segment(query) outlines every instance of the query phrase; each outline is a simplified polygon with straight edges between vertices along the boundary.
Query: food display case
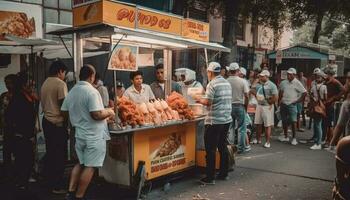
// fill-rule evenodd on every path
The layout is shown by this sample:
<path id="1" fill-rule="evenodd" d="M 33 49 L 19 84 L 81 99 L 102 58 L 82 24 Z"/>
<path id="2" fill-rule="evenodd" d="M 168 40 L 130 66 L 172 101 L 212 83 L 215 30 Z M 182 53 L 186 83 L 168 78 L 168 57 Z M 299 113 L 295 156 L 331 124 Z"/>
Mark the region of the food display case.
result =
<path id="1" fill-rule="evenodd" d="M 198 123 L 202 123 L 204 116 L 194 116 L 188 104 L 183 102 L 180 94 L 171 93 L 172 61 L 172 51 L 184 49 L 204 49 L 207 64 L 207 49 L 229 52 L 230 50 L 218 44 L 209 42 L 209 24 L 190 19 L 185 19 L 180 16 L 161 12 L 131 4 L 122 3 L 116 1 L 103 0 L 73 5 L 73 27 L 55 31 L 50 33 L 58 35 L 69 34 L 74 34 L 74 59 L 75 73 L 83 64 L 83 47 L 84 41 L 96 41 L 110 44 L 109 64 L 105 67 L 113 71 L 115 78 L 118 71 L 135 71 L 140 63 L 138 50 L 143 48 L 163 50 L 164 75 L 166 80 L 165 85 L 165 93 L 168 98 L 163 100 L 157 100 L 150 105 L 135 105 L 124 98 L 116 99 L 115 106 L 117 115 L 115 124 L 110 126 L 111 139 L 107 146 L 107 155 L 104 165 L 100 170 L 100 174 L 106 181 L 126 186 L 141 185 L 143 180 L 150 181 L 156 178 L 187 169 L 196 165 L 196 140 L 198 128 Z M 151 121 L 146 119 L 147 114 L 151 115 Z M 132 113 L 127 113 L 131 109 L 137 109 Z M 161 120 L 156 121 L 158 114 Z M 132 106 L 125 109 L 125 105 Z M 155 114 L 153 108 L 159 113 Z M 139 115 L 143 117 L 140 121 Z M 126 111 L 123 113 L 123 106 Z"/>

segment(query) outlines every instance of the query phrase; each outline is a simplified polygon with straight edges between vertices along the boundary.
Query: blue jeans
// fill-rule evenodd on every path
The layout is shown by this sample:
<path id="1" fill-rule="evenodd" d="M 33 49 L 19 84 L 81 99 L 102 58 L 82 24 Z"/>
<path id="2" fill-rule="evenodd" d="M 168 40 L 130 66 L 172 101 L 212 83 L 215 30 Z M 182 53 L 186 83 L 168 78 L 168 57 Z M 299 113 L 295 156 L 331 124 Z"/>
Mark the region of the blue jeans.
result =
<path id="1" fill-rule="evenodd" d="M 231 114 L 233 122 L 232 123 L 232 127 L 235 128 L 235 123 L 237 119 L 238 125 L 238 130 L 239 134 L 238 145 L 238 150 L 240 151 L 244 151 L 246 146 L 245 144 L 246 138 L 246 129 L 247 129 L 245 121 L 246 113 L 246 109 L 245 111 L 244 105 L 238 104 L 232 104 L 232 112 Z"/>
<path id="2" fill-rule="evenodd" d="M 323 134 L 322 125 L 322 120 L 323 122 L 322 118 L 314 118 L 313 128 L 314 136 L 315 136 L 314 140 L 317 145 L 320 145 L 322 140 L 322 132 Z"/>

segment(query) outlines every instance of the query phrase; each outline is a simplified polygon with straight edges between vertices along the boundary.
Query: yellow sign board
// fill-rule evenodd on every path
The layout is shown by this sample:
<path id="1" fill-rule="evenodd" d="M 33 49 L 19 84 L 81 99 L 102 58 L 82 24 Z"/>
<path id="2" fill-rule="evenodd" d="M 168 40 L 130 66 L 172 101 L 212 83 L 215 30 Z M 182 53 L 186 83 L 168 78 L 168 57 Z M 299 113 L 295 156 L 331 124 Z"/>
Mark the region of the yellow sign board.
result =
<path id="1" fill-rule="evenodd" d="M 203 41 L 205 42 L 209 42 L 209 24 L 207 23 L 201 22 L 194 20 L 188 19 L 184 19 L 182 22 L 182 36 L 188 38 Z"/>
<path id="2" fill-rule="evenodd" d="M 182 170 L 195 165 L 195 153 L 196 123 L 192 122 L 185 125 L 177 125 L 142 131 L 134 134 L 134 161 L 133 159 L 134 166 L 137 166 L 139 161 L 145 161 L 146 179 L 149 180 L 165 175 Z M 137 167 L 134 168 L 136 174 Z"/>
<path id="3" fill-rule="evenodd" d="M 106 0 L 103 0 L 73 8 L 73 25 L 76 27 L 93 24 L 102 23 L 123 27 L 142 29 L 176 35 L 196 40 L 208 42 L 209 40 L 209 24 L 190 19 L 184 19 L 170 14 L 166 14 L 147 9 Z"/>
<path id="4" fill-rule="evenodd" d="M 142 9 L 139 9 L 138 12 L 139 13 L 138 18 L 138 22 L 137 27 L 141 29 L 152 30 L 152 31 L 161 32 L 177 35 L 181 35 L 182 18 L 176 17 L 170 15 L 166 15 L 151 11 Z"/>

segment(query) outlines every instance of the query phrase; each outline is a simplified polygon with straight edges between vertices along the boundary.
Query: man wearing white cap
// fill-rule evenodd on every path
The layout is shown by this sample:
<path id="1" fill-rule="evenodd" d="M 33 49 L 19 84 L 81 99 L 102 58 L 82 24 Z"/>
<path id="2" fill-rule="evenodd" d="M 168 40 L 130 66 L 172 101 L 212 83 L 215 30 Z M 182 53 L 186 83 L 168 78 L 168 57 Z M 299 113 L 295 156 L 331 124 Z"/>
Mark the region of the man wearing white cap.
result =
<path id="1" fill-rule="evenodd" d="M 296 136 L 297 110 L 297 104 L 303 101 L 307 93 L 306 89 L 304 87 L 300 81 L 295 78 L 297 72 L 294 68 L 290 68 L 287 72 L 287 80 L 282 81 L 280 85 L 279 99 L 280 109 L 283 127 L 284 132 L 284 136 L 279 136 L 279 140 L 283 142 L 289 142 L 288 133 L 288 126 L 291 125 L 292 127 L 292 132 L 293 136 L 291 144 L 296 146 L 298 143 L 295 137 Z"/>
<path id="2" fill-rule="evenodd" d="M 257 137 L 258 143 L 261 143 L 261 135 L 264 124 L 266 137 L 266 142 L 264 145 L 265 148 L 269 148 L 271 147 L 270 143 L 271 129 L 274 124 L 274 104 L 278 98 L 278 91 L 277 87 L 274 83 L 269 80 L 270 74 L 269 70 L 263 70 L 259 75 L 259 83 L 256 87 L 256 96 L 258 103 L 256 110 L 255 117 L 255 123 L 257 126 Z"/>
<path id="3" fill-rule="evenodd" d="M 230 84 L 220 75 L 221 67 L 219 63 L 215 62 L 211 62 L 207 69 L 207 74 L 209 82 L 206 89 L 205 97 L 201 99 L 197 99 L 197 102 L 207 106 L 208 110 L 208 113 L 205 118 L 205 129 L 204 140 L 206 152 L 206 177 L 200 180 L 201 183 L 211 185 L 215 184 L 215 171 L 216 149 L 218 149 L 220 154 L 220 170 L 219 174 L 216 178 L 224 180 L 228 179 L 228 161 L 227 136 L 229 127 L 232 121 L 231 114 L 231 105 L 232 97 Z"/>
<path id="4" fill-rule="evenodd" d="M 228 68 L 229 74 L 229 78 L 226 80 L 230 83 L 232 90 L 232 111 L 233 129 L 235 126 L 235 121 L 239 122 L 238 123 L 239 139 L 238 149 L 238 153 L 243 153 L 250 150 L 250 149 L 246 147 L 246 132 L 247 130 L 245 120 L 246 112 L 246 108 L 248 103 L 248 99 L 249 87 L 246 81 L 238 76 L 241 72 L 240 73 L 240 68 L 238 64 L 236 63 L 231 63 Z"/>

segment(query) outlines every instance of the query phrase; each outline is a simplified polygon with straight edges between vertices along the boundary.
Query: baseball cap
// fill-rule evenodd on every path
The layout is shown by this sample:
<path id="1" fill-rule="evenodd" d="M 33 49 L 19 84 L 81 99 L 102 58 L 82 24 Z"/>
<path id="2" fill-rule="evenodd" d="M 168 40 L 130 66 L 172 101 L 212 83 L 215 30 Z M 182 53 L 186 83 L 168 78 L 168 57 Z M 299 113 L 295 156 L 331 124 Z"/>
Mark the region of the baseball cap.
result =
<path id="1" fill-rule="evenodd" d="M 270 77 L 270 72 L 267 70 L 263 70 L 259 75 L 259 76 L 263 76 Z"/>
<path id="2" fill-rule="evenodd" d="M 287 72 L 289 74 L 297 74 L 297 72 L 295 68 L 289 68 Z"/>
<path id="3" fill-rule="evenodd" d="M 335 75 L 335 72 L 332 68 L 328 67 L 324 70 L 324 72 L 325 74 L 330 75 Z"/>
<path id="4" fill-rule="evenodd" d="M 321 70 L 316 73 L 315 74 L 315 75 L 320 76 L 324 78 L 326 77 L 326 74 L 322 71 Z"/>
<path id="5" fill-rule="evenodd" d="M 220 72 L 221 70 L 221 65 L 219 63 L 215 62 L 210 62 L 208 67 L 207 70 L 207 71 L 216 72 Z"/>
<path id="6" fill-rule="evenodd" d="M 247 74 L 247 70 L 245 68 L 241 67 L 240 69 L 241 75 L 242 73 L 245 77 Z"/>
<path id="7" fill-rule="evenodd" d="M 119 81 L 116 81 L 116 86 L 119 87 L 123 87 L 123 83 Z"/>
<path id="8" fill-rule="evenodd" d="M 316 74 L 322 71 L 321 70 L 320 68 L 316 68 L 313 70 L 313 74 Z"/>
<path id="9" fill-rule="evenodd" d="M 233 63 L 231 63 L 228 68 L 227 70 L 230 71 L 234 71 L 240 69 L 239 64 L 235 62 Z"/>

